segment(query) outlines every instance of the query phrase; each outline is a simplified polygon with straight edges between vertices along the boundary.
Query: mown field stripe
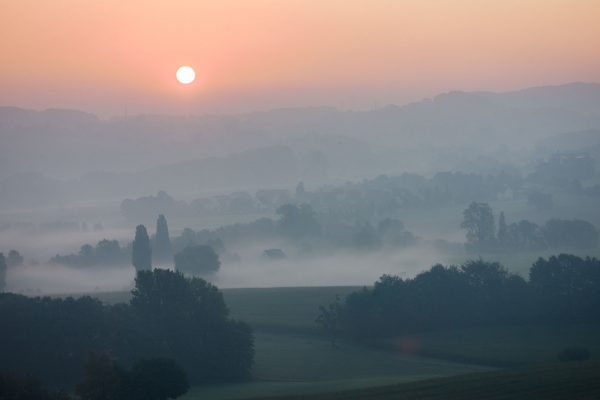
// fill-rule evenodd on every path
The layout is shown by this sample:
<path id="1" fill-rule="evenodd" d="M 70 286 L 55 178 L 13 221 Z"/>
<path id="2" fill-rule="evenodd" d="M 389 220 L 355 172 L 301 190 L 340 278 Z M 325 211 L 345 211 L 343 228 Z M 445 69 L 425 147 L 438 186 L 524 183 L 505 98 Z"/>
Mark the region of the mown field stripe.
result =
<path id="1" fill-rule="evenodd" d="M 440 378 L 417 382 L 365 389 L 317 395 L 294 396 L 271 398 L 273 400 L 277 399 L 338 400 L 344 399 L 353 400 L 363 399 L 384 400 L 390 399 L 407 400 L 436 400 L 449 399 L 474 400 L 487 399 L 491 400 L 540 399 L 556 400 L 561 399 L 600 398 L 600 363 L 596 361 L 578 363 L 548 364 L 529 367 L 468 374 L 454 377 Z"/>

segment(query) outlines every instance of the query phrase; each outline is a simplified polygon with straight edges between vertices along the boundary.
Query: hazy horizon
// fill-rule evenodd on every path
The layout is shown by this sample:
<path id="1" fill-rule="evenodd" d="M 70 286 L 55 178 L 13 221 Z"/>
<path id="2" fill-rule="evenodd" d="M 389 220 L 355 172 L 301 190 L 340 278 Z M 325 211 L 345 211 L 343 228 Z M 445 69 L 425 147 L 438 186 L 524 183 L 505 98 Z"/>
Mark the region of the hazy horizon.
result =
<path id="1" fill-rule="evenodd" d="M 600 54 L 597 50 L 599 3 L 592 0 L 519 1 L 485 2 L 470 0 L 432 2 L 411 0 L 395 2 L 343 1 L 318 2 L 314 1 L 278 1 L 200 3 L 186 0 L 164 3 L 104 1 L 93 5 L 72 0 L 48 1 L 27 0 L 0 4 L 0 48 L 4 61 L 0 69 L 0 103 L 33 109 L 58 108 L 78 109 L 104 116 L 130 114 L 173 114 L 236 113 L 285 107 L 332 106 L 341 109 L 371 109 L 382 104 L 404 104 L 453 90 L 478 91 L 502 91 L 579 81 L 600 82 Z M 198 76 L 193 84 L 183 87 L 175 79 L 175 69 L 187 64 L 195 68 Z"/>

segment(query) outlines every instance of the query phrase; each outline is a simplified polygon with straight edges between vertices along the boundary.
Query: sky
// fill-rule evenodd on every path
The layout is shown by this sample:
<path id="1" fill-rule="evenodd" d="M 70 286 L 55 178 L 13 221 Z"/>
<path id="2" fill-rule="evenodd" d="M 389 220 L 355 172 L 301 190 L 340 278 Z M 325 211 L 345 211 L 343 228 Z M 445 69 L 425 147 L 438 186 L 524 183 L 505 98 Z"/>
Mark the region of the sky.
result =
<path id="1" fill-rule="evenodd" d="M 0 5 L 0 105 L 39 109 L 54 108 L 75 108 L 106 116 L 140 113 L 182 114 L 243 112 L 284 107 L 331 106 L 346 109 L 367 109 L 392 103 L 402 104 L 451 90 L 483 90 L 506 91 L 525 87 L 573 82 L 600 82 L 600 0 L 585 0 L 214 0 L 1 0 Z M 190 65 L 196 70 L 197 80 L 187 87 L 177 82 L 174 75 L 180 65 Z"/>

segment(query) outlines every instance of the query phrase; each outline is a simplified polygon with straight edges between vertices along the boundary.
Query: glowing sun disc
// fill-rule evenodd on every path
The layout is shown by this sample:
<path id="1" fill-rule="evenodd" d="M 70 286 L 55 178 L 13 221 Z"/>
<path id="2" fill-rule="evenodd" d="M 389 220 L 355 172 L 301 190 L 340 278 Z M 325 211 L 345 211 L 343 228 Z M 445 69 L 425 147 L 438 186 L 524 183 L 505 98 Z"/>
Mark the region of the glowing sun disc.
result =
<path id="1" fill-rule="evenodd" d="M 188 84 L 192 83 L 195 79 L 196 75 L 194 69 L 188 66 L 181 66 L 177 71 L 176 73 L 176 77 L 179 82 L 183 84 Z"/>

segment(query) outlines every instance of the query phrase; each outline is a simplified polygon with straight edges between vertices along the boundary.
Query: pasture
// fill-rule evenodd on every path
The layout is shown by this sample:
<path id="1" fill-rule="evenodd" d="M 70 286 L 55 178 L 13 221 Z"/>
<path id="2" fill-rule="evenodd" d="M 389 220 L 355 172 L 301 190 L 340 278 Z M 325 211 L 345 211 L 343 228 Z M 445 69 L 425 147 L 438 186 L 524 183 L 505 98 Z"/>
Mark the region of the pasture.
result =
<path id="1" fill-rule="evenodd" d="M 218 384 L 193 388 L 183 399 L 231 399 L 266 396 L 304 395 L 328 392 L 353 390 L 458 375 L 456 386 L 465 385 L 469 391 L 480 385 L 461 375 L 487 370 L 495 366 L 515 366 L 554 361 L 558 352 L 569 346 L 584 346 L 591 350 L 593 359 L 600 356 L 600 326 L 582 325 L 566 327 L 523 326 L 468 329 L 433 332 L 399 338 L 394 343 L 398 345 L 392 350 L 380 350 L 359 345 L 344 339 L 333 349 L 327 339 L 321 336 L 314 322 L 319 307 L 360 288 L 356 287 L 290 287 L 276 288 L 222 289 L 232 317 L 248 322 L 255 331 L 255 362 L 252 381 L 232 384 Z M 102 300 L 109 303 L 126 301 L 130 298 L 127 292 L 95 294 Z M 391 398 L 394 389 L 372 389 L 385 398 Z M 451 384 L 451 380 L 431 381 L 426 385 Z M 409 386 L 415 390 L 435 390 L 429 386 Z M 507 379 L 513 375 L 498 375 Z"/>

